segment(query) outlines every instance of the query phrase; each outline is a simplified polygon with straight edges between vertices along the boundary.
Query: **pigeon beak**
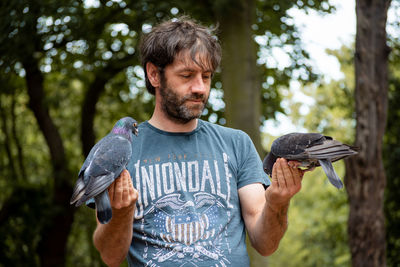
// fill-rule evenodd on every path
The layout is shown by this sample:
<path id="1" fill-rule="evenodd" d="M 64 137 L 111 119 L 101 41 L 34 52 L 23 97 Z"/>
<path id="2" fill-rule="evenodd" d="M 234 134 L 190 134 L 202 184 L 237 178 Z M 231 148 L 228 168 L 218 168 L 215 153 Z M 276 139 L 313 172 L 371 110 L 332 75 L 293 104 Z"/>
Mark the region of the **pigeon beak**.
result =
<path id="1" fill-rule="evenodd" d="M 133 132 L 137 137 L 138 135 L 137 123 L 133 123 Z"/>

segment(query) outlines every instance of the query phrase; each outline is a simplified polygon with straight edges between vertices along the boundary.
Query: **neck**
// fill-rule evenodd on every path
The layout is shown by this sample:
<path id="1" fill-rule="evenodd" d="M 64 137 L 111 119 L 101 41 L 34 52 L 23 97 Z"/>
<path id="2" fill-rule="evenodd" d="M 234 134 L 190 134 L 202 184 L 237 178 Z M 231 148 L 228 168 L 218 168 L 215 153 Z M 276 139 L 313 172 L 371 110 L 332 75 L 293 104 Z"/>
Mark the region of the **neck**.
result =
<path id="1" fill-rule="evenodd" d="M 117 135 L 121 135 L 125 137 L 129 140 L 131 140 L 131 135 L 129 131 L 129 130 L 126 129 L 122 127 L 115 127 L 112 129 L 112 133 Z"/>
<path id="2" fill-rule="evenodd" d="M 186 123 L 182 123 L 175 120 L 164 113 L 161 109 L 156 106 L 156 107 L 153 114 L 151 118 L 148 122 L 153 126 L 161 130 L 169 132 L 190 132 L 196 129 L 198 123 L 198 119 L 193 119 Z"/>

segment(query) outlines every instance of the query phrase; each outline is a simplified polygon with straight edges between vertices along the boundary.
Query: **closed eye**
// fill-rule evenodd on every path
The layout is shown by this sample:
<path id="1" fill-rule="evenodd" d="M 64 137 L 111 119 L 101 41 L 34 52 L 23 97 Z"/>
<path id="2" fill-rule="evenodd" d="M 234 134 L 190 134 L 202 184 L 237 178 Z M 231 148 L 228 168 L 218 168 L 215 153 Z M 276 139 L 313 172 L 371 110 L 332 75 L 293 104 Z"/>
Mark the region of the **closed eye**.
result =
<path id="1" fill-rule="evenodd" d="M 180 76 L 183 78 L 187 79 L 191 77 L 193 75 L 189 74 L 181 74 Z"/>

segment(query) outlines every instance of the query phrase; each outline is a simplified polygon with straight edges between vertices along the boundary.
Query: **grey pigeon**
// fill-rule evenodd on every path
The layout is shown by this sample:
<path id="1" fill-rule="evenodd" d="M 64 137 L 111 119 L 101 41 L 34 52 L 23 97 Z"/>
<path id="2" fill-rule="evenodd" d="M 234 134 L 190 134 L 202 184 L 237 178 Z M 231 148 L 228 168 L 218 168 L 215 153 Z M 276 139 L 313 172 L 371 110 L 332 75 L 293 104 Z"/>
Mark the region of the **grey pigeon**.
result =
<path id="1" fill-rule="evenodd" d="M 263 161 L 264 171 L 271 176 L 272 172 L 272 168 L 277 158 L 284 158 L 288 160 L 296 160 L 302 164 L 298 167 L 311 168 L 321 166 L 332 184 L 339 189 L 343 187 L 343 184 L 332 165 L 333 162 L 358 153 L 356 148 L 342 143 L 329 136 L 325 136 L 318 133 L 289 133 L 278 138 L 272 143 L 271 150 L 266 156 Z"/>
<path id="2" fill-rule="evenodd" d="M 112 217 L 112 213 L 110 201 L 107 189 L 126 167 L 132 155 L 132 142 L 133 134 L 138 135 L 137 121 L 130 117 L 126 117 L 117 121 L 110 133 L 94 145 L 79 171 L 78 178 L 74 188 L 70 203 L 78 207 L 93 197 L 96 205 L 97 217 L 100 223 L 105 224 L 109 222 Z"/>

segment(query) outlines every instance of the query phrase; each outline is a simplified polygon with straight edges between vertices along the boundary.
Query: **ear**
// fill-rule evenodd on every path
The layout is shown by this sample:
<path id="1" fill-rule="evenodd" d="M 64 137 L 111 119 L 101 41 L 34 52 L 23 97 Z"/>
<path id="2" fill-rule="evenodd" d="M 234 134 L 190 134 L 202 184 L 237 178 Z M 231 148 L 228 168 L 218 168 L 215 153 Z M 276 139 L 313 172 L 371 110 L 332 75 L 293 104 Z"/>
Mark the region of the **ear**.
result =
<path id="1" fill-rule="evenodd" d="M 153 63 L 149 62 L 147 62 L 146 67 L 147 76 L 151 84 L 154 88 L 156 88 L 160 86 L 160 74 L 158 69 Z"/>

